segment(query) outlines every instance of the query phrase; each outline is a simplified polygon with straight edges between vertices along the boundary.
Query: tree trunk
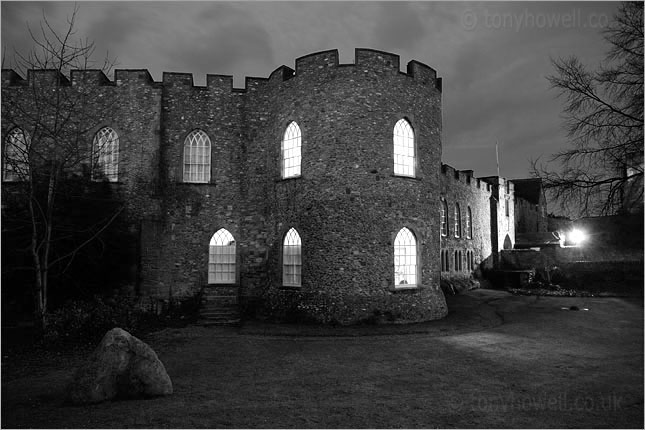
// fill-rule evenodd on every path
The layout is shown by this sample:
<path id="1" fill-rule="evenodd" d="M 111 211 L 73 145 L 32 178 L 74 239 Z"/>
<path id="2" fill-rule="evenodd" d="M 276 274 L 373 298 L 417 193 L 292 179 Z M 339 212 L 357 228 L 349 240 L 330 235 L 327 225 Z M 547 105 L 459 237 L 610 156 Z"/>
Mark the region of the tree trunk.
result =
<path id="1" fill-rule="evenodd" d="M 48 294 L 48 280 L 49 258 L 53 225 L 53 211 L 55 194 L 56 178 L 56 166 L 53 161 L 49 179 L 47 194 L 47 212 L 43 213 L 41 207 L 38 208 L 44 225 L 44 231 L 40 240 L 38 224 L 37 220 L 39 216 L 33 203 L 37 202 L 34 190 L 33 178 L 31 178 L 30 191 L 29 208 L 32 226 L 31 251 L 35 269 L 35 284 L 34 299 L 35 305 L 34 314 L 37 332 L 42 336 L 47 328 Z"/>

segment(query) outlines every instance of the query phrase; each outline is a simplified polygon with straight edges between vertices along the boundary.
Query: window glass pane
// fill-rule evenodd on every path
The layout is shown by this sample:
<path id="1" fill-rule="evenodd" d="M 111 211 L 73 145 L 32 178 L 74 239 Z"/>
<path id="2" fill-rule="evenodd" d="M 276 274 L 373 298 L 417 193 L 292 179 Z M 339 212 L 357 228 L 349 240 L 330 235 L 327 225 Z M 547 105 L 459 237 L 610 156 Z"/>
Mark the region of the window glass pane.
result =
<path id="1" fill-rule="evenodd" d="M 215 233 L 211 239 L 209 249 L 209 273 L 208 275 L 209 283 L 234 283 L 236 270 L 235 268 L 236 250 L 236 244 L 234 239 L 230 232 L 225 229 L 220 229 Z"/>
<path id="2" fill-rule="evenodd" d="M 394 261 L 395 271 L 394 269 L 395 286 L 406 285 L 417 285 L 417 259 L 416 240 L 410 229 L 404 228 L 400 230 L 395 239 L 394 246 Z"/>
<path id="3" fill-rule="evenodd" d="M 31 141 L 30 135 L 19 128 L 14 128 L 9 134 L 5 143 L 5 147 L 3 165 L 3 181 L 18 181 L 27 179 L 28 170 L 28 151 Z"/>
<path id="4" fill-rule="evenodd" d="M 414 133 L 408 121 L 404 119 L 400 119 L 395 125 L 393 134 L 394 148 L 393 153 L 394 157 L 394 173 L 400 175 L 411 176 L 415 176 L 415 158 L 414 137 Z"/>
<path id="5" fill-rule="evenodd" d="M 282 144 L 282 177 L 286 178 L 298 176 L 301 174 L 301 132 L 299 127 L 296 122 L 291 122 L 284 133 Z"/>
<path id="6" fill-rule="evenodd" d="M 116 132 L 108 126 L 98 131 L 94 138 L 93 145 L 93 156 L 92 179 L 97 180 L 101 180 L 106 179 L 111 182 L 118 182 L 119 139 Z"/>
<path id="7" fill-rule="evenodd" d="M 285 236 L 283 244 L 283 284 L 291 286 L 301 286 L 301 269 L 302 263 L 301 244 L 301 240 L 299 235 L 295 229 L 291 228 Z"/>
<path id="8" fill-rule="evenodd" d="M 184 144 L 184 171 L 183 178 L 184 182 L 199 183 L 208 183 L 210 180 L 210 163 L 211 143 L 209 137 L 202 130 L 195 130 L 186 137 Z"/>

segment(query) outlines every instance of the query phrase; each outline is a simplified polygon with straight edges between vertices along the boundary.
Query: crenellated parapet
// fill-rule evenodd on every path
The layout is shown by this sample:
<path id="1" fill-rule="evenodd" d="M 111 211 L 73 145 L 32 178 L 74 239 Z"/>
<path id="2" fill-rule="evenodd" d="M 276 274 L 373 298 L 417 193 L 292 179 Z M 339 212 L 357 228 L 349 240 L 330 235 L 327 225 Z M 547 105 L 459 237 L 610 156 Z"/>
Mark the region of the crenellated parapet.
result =
<path id="1" fill-rule="evenodd" d="M 441 173 L 442 175 L 448 183 L 457 183 L 466 185 L 471 187 L 471 188 L 487 192 L 489 195 L 492 191 L 491 184 L 485 178 L 474 178 L 474 170 L 458 170 L 449 165 L 442 163 L 441 166 Z"/>
<path id="2" fill-rule="evenodd" d="M 11 69 L 2 69 L 2 83 L 3 87 L 21 87 L 34 85 L 39 86 L 57 86 L 70 87 L 79 86 L 94 87 L 139 85 L 143 84 L 151 86 L 158 86 L 159 83 L 154 81 L 148 70 L 144 69 L 117 69 L 114 73 L 114 81 L 112 81 L 100 70 L 93 69 L 81 70 L 71 70 L 69 78 L 63 74 L 56 70 L 27 70 L 27 79 L 23 79 L 18 73 Z"/>
<path id="3" fill-rule="evenodd" d="M 514 195 L 514 185 L 512 181 L 502 177 L 494 176 L 480 178 L 484 181 L 490 184 L 493 193 L 496 197 L 502 194 L 509 194 Z"/>
<path id="4" fill-rule="evenodd" d="M 360 72 L 386 76 L 402 75 L 407 76 L 425 85 L 432 85 L 441 92 L 441 80 L 434 69 L 416 60 L 408 62 L 405 73 L 400 70 L 400 57 L 396 54 L 365 48 L 356 48 L 355 53 L 355 63 L 340 64 L 338 49 L 330 50 L 313 53 L 295 59 L 295 69 L 283 65 L 274 70 L 268 78 L 258 77 L 246 77 L 244 88 L 234 88 L 232 75 L 207 74 L 206 78 L 206 86 L 195 86 L 192 73 L 174 72 L 163 72 L 162 82 L 155 82 L 147 69 L 115 69 L 113 82 L 100 70 L 71 70 L 69 78 L 56 70 L 29 70 L 25 81 L 15 70 L 2 69 L 2 86 L 23 86 L 32 84 L 72 86 L 76 85 L 95 86 L 121 86 L 147 84 L 153 86 L 162 86 L 170 88 L 189 87 L 219 92 L 227 91 L 241 93 L 255 90 L 265 85 L 278 85 L 295 77 L 305 79 L 335 68 L 354 68 Z"/>

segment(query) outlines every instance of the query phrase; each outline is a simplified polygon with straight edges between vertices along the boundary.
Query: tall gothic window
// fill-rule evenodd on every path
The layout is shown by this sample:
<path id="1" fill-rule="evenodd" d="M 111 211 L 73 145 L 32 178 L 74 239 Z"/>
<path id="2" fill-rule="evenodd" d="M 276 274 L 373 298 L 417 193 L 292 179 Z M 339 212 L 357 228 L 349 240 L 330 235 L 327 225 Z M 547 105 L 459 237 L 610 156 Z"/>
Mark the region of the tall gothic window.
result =
<path id="1" fill-rule="evenodd" d="M 28 172 L 28 151 L 30 140 L 30 135 L 19 128 L 14 128 L 7 137 L 4 148 L 3 167 L 3 181 L 16 181 L 25 180 Z"/>
<path id="2" fill-rule="evenodd" d="M 235 283 L 236 277 L 236 244 L 234 239 L 230 232 L 225 229 L 219 229 L 212 237 L 210 241 L 209 250 L 208 284 L 226 284 Z"/>
<path id="3" fill-rule="evenodd" d="M 184 144 L 183 171 L 183 182 L 192 183 L 206 183 L 210 182 L 211 159 L 211 142 L 207 134 L 200 130 L 193 130 L 186 138 Z"/>
<path id="4" fill-rule="evenodd" d="M 119 138 L 117 133 L 110 127 L 104 127 L 97 132 L 93 141 L 93 157 L 92 180 L 101 180 L 106 179 L 110 182 L 118 182 L 119 150 Z"/>
<path id="5" fill-rule="evenodd" d="M 409 122 L 405 119 L 400 119 L 395 125 L 393 132 L 393 136 L 394 148 L 393 152 L 394 164 L 394 174 L 413 177 L 415 176 L 415 151 L 414 132 Z"/>
<path id="6" fill-rule="evenodd" d="M 468 206 L 467 210 L 466 219 L 466 235 L 467 239 L 472 239 L 473 235 L 472 230 L 472 212 L 470 207 Z"/>
<path id="7" fill-rule="evenodd" d="M 448 206 L 446 200 L 442 198 L 441 201 L 441 235 L 443 236 L 447 236 L 448 234 L 448 218 L 447 220 Z"/>
<path id="8" fill-rule="evenodd" d="M 417 244 L 413 233 L 408 228 L 404 227 L 398 233 L 394 242 L 394 272 L 395 286 L 412 285 L 417 285 Z"/>
<path id="9" fill-rule="evenodd" d="M 292 227 L 285 236 L 283 243 L 283 285 L 290 286 L 300 287 L 302 280 L 302 254 L 301 239 L 297 231 Z"/>
<path id="10" fill-rule="evenodd" d="M 462 233 L 461 216 L 460 210 L 459 203 L 455 203 L 454 210 L 454 236 L 457 238 L 461 237 Z"/>
<path id="11" fill-rule="evenodd" d="M 282 178 L 286 178 L 297 177 L 301 175 L 301 132 L 298 124 L 294 121 L 289 124 L 284 133 L 282 143 L 282 168 Z"/>

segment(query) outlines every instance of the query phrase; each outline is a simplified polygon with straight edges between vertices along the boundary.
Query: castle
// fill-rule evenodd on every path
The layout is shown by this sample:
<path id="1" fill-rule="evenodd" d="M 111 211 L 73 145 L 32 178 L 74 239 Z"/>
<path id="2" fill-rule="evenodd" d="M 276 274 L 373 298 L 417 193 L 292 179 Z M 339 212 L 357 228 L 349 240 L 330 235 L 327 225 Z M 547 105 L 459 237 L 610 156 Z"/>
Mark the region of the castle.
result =
<path id="1" fill-rule="evenodd" d="M 88 93 L 101 116 L 83 136 L 88 149 L 93 147 L 92 178 L 109 183 L 125 203 L 128 218 L 139 239 L 134 290 L 141 296 L 163 299 L 190 296 L 202 290 L 212 309 L 242 308 L 245 312 L 279 318 L 293 312 L 313 322 L 350 324 L 376 317 L 398 323 L 442 318 L 448 313 L 440 279 L 470 279 L 479 269 L 496 267 L 499 251 L 514 246 L 515 204 L 514 183 L 499 177 L 475 178 L 472 171 L 459 171 L 441 163 L 442 81 L 431 67 L 413 60 L 402 73 L 397 55 L 369 49 L 356 49 L 354 64 L 339 64 L 337 49 L 296 58 L 295 70 L 281 65 L 266 78 L 246 78 L 244 89 L 233 88 L 232 76 L 207 75 L 206 86 L 194 86 L 191 73 L 164 73 L 161 83 L 153 80 L 147 70 L 116 70 L 112 82 L 100 71 L 73 70 L 69 79 L 52 71 L 29 71 L 26 81 L 12 70 L 2 70 L 3 191 L 16 180 L 11 147 L 29 142 L 30 125 L 15 113 L 9 119 L 5 101 L 19 99 L 32 86 L 46 86 L 58 79 L 64 91 Z"/>

